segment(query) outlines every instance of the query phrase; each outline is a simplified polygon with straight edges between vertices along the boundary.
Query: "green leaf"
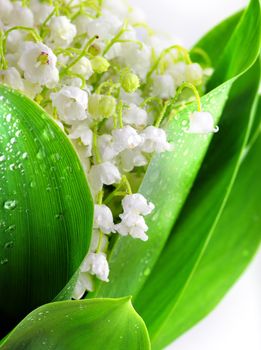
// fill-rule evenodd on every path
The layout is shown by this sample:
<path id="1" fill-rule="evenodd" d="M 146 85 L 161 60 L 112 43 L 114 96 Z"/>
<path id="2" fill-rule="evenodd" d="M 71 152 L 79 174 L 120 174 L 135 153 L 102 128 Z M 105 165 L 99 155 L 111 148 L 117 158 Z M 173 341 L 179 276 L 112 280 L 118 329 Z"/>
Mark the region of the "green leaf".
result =
<path id="1" fill-rule="evenodd" d="M 233 186 L 241 162 L 246 153 L 245 148 L 256 111 L 256 96 L 258 89 L 260 77 L 260 65 L 258 61 L 246 74 L 241 77 L 233 87 L 229 103 L 226 107 L 219 134 L 216 138 L 209 151 L 203 167 L 171 236 L 149 278 L 135 301 L 135 305 L 147 324 L 152 343 L 154 349 L 161 349 L 205 316 L 220 300 L 242 272 L 250 261 L 258 246 L 261 238 L 260 231 L 260 224 L 261 220 L 260 211 L 261 190 L 258 184 L 258 173 L 261 169 L 259 160 L 261 148 L 259 142 L 240 170 L 234 188 Z"/>
<path id="2" fill-rule="evenodd" d="M 139 191 L 143 195 L 154 203 L 156 207 L 153 214 L 146 219 L 149 229 L 149 239 L 146 243 L 126 237 L 119 238 L 112 250 L 110 257 L 110 283 L 99 283 L 98 289 L 87 297 L 115 297 L 127 295 L 137 295 L 142 286 L 148 277 L 162 250 L 190 190 L 197 173 L 201 165 L 211 140 L 211 136 L 190 135 L 183 132 L 184 124 L 188 119 L 189 112 L 195 110 L 195 105 L 185 108 L 170 124 L 168 130 L 169 140 L 175 144 L 175 151 L 156 156 L 151 162 Z M 235 76 L 210 92 L 201 99 L 203 110 L 211 112 L 216 122 L 218 122 L 232 85 L 242 72 L 237 68 Z M 253 13 L 256 8 L 256 0 L 253 0 L 247 11 L 251 13 L 255 20 L 249 20 L 249 16 L 244 15 L 239 27 L 241 35 L 244 27 L 248 28 L 246 33 L 250 35 L 249 25 L 255 33 L 260 21 L 259 12 Z M 254 45 L 253 50 L 242 46 L 237 54 L 245 56 L 249 66 L 253 64 L 260 49 Z M 237 42 L 239 35 L 233 34 Z M 244 41 L 249 39 L 244 34 Z M 239 50 L 236 44 L 235 51 Z M 232 45 L 230 40 L 229 47 Z"/>
<path id="3" fill-rule="evenodd" d="M 208 89 L 211 90 L 223 82 L 230 79 L 239 74 L 247 70 L 256 60 L 260 54 L 261 36 L 261 27 L 260 23 L 261 21 L 260 0 L 251 0 L 249 6 L 242 16 L 238 24 L 222 54 L 220 60 L 215 68 L 215 71 L 208 84 Z M 253 55 L 248 54 L 250 51 Z"/>
<path id="4" fill-rule="evenodd" d="M 0 346 L 0 350 L 39 350 L 43 349 L 68 350 L 87 350 L 91 349 L 100 350 L 108 349 L 119 350 L 131 349 L 132 350 L 150 350 L 150 343 L 146 327 L 142 319 L 133 308 L 129 297 L 120 299 L 99 299 L 76 301 L 70 301 L 58 302 L 45 305 L 35 310 L 24 319 L 9 335 Z"/>
<path id="5" fill-rule="evenodd" d="M 88 249 L 91 233 L 93 210 L 92 198 L 80 162 L 72 145 L 65 135 L 40 107 L 24 96 L 4 86 L 0 86 L 0 168 L 1 190 L 0 225 L 0 312 L 1 332 L 13 326 L 23 317 L 36 307 L 52 300 L 63 288 L 78 268 Z"/>

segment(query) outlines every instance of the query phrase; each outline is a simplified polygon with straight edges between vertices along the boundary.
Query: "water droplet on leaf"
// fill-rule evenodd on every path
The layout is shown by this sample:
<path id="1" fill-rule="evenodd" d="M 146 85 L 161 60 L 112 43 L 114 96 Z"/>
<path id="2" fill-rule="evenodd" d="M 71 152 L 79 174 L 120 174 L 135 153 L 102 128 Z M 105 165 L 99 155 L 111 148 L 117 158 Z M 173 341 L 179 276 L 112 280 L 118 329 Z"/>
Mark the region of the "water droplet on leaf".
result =
<path id="1" fill-rule="evenodd" d="M 16 208 L 17 204 L 16 200 L 8 200 L 4 202 L 4 208 L 8 210 L 12 210 Z"/>

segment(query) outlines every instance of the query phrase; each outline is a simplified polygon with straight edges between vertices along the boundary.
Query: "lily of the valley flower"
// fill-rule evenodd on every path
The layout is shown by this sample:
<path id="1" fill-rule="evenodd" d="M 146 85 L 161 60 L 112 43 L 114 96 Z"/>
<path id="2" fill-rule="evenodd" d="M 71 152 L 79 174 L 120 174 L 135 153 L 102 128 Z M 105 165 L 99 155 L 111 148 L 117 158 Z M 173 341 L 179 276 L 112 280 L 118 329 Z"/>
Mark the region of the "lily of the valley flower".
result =
<path id="1" fill-rule="evenodd" d="M 48 39 L 52 45 L 56 45 L 59 47 L 65 48 L 69 46 L 73 40 L 77 32 L 75 27 L 66 16 L 60 16 L 56 17 L 53 17 L 50 22 L 50 34 Z"/>
<path id="2" fill-rule="evenodd" d="M 42 43 L 26 42 L 23 48 L 22 53 L 18 62 L 19 67 L 23 70 L 25 78 L 34 83 L 38 83 L 45 86 L 50 87 L 54 86 L 59 80 L 59 72 L 56 66 L 57 59 L 50 48 L 43 44 Z"/>
<path id="3" fill-rule="evenodd" d="M 117 153 L 119 153 L 124 150 L 129 149 L 133 149 L 140 145 L 142 142 L 142 138 L 137 132 L 135 129 L 128 125 L 122 128 L 113 130 L 112 133 L 113 138 L 114 142 L 114 148 Z"/>
<path id="4" fill-rule="evenodd" d="M 141 136 L 143 137 L 144 141 L 141 147 L 142 151 L 149 153 L 154 153 L 152 152 L 161 153 L 166 151 L 170 151 L 172 148 L 171 144 L 167 142 L 167 139 L 166 132 L 162 129 L 153 126 L 149 126 L 142 132 Z"/>
<path id="5" fill-rule="evenodd" d="M 64 86 L 61 90 L 56 93 L 52 93 L 50 97 L 52 98 L 53 106 L 57 108 L 58 113 L 61 119 L 66 122 L 71 122 L 83 120 L 87 118 L 87 112 L 86 112 L 88 104 L 88 96 L 87 92 L 77 87 L 71 86 Z"/>
<path id="6" fill-rule="evenodd" d="M 112 232 L 114 232 L 114 226 L 112 213 L 110 209 L 105 205 L 97 205 L 96 203 L 94 213 L 94 226 L 93 224 L 94 229 L 100 229 L 103 233 L 108 234 Z"/>
<path id="7" fill-rule="evenodd" d="M 134 193 L 136 194 L 131 194 L 124 197 L 122 201 L 122 205 L 124 212 L 128 212 L 129 213 L 131 212 L 136 214 L 140 214 L 145 216 L 151 213 L 155 207 L 152 203 L 147 201 L 147 200 L 143 195 L 139 193 Z"/>
<path id="8" fill-rule="evenodd" d="M 97 165 L 93 165 L 88 175 L 88 176 L 93 192 L 96 193 L 101 190 L 103 185 L 111 185 L 120 181 L 121 177 L 121 175 L 118 169 L 115 165 L 108 161 Z"/>
<path id="9" fill-rule="evenodd" d="M 89 128 L 87 124 L 82 122 L 83 123 L 76 124 L 75 126 L 73 125 L 71 130 L 69 136 L 72 140 L 75 140 L 80 139 L 81 143 L 85 146 L 86 146 L 86 156 L 89 157 L 92 155 L 93 134 L 92 130 Z"/>
<path id="10" fill-rule="evenodd" d="M 100 280 L 107 282 L 110 280 L 108 279 L 109 273 L 109 268 L 105 253 L 89 253 L 85 259 L 81 267 L 81 271 L 84 272 L 88 272 L 92 275 L 96 275 Z"/>
<path id="11" fill-rule="evenodd" d="M 127 124 L 129 124 L 135 127 L 143 127 L 147 125 L 148 117 L 146 110 L 143 109 L 137 106 L 136 104 L 132 103 L 131 103 L 127 109 L 124 109 L 123 114 L 123 122 Z"/>
<path id="12" fill-rule="evenodd" d="M 218 126 L 214 126 L 214 120 L 212 115 L 208 112 L 193 112 L 189 117 L 190 123 L 189 127 L 186 131 L 187 133 L 198 134 L 204 134 L 215 133 L 219 130 Z"/>
<path id="13" fill-rule="evenodd" d="M 154 205 L 146 200 L 146 199 L 143 195 L 137 193 L 125 196 L 122 202 L 124 213 L 120 214 L 121 222 L 114 227 L 120 235 L 124 236 L 129 235 L 136 239 L 140 239 L 144 241 L 148 240 L 147 232 L 148 228 L 143 217 L 151 213 L 154 209 Z"/>

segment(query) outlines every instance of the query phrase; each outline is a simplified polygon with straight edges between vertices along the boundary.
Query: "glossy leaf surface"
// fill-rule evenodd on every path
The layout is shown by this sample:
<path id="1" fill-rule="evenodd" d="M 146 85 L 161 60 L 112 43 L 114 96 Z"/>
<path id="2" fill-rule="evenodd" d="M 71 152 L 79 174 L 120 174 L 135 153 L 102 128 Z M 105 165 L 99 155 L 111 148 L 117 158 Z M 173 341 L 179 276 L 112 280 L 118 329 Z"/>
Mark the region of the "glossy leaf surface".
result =
<path id="1" fill-rule="evenodd" d="M 143 321 L 133 308 L 129 297 L 121 299 L 98 299 L 78 301 L 72 301 L 58 302 L 42 306 L 27 316 L 11 333 L 0 346 L 0 350 L 43 350 L 47 349 L 62 350 L 87 350 L 91 349 L 100 350 L 108 349 L 119 350 L 150 350 L 150 343 L 146 327 Z"/>
<path id="2" fill-rule="evenodd" d="M 260 231 L 261 213 L 260 207 L 261 193 L 258 183 L 258 176 L 261 170 L 258 160 L 258 150 L 260 153 L 260 142 L 255 146 L 254 155 L 245 161 L 237 177 L 238 170 L 247 149 L 247 142 L 252 124 L 255 119 L 256 105 L 256 95 L 258 90 L 260 73 L 259 61 L 245 75 L 240 78 L 234 86 L 223 116 L 220 132 L 210 148 L 203 167 L 178 221 L 150 277 L 138 296 L 135 304 L 147 324 L 152 340 L 153 348 L 160 349 L 192 326 L 210 311 L 220 300 L 246 267 L 256 251 L 261 239 Z M 239 104 L 244 99 L 244 105 Z M 149 307 L 147 301 L 150 300 Z M 236 182 L 233 189 L 235 178 Z"/>
<path id="3" fill-rule="evenodd" d="M 0 174 L 1 184 L 0 231 L 0 329 L 3 333 L 3 328 L 13 326 L 30 311 L 36 307 L 52 300 L 62 289 L 78 268 L 88 249 L 91 233 L 93 210 L 93 203 L 86 179 L 80 163 L 72 145 L 60 128 L 50 119 L 46 113 L 33 102 L 24 96 L 4 86 L 0 86 Z"/>

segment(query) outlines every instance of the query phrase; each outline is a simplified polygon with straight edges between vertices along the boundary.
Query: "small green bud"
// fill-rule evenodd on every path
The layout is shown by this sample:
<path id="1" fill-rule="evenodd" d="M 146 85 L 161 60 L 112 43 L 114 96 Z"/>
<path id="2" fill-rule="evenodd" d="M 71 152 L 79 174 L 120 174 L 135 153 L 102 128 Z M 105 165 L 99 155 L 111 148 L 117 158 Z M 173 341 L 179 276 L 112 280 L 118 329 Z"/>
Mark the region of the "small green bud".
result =
<path id="1" fill-rule="evenodd" d="M 121 79 L 121 85 L 125 92 L 128 93 L 132 93 L 136 91 L 139 87 L 140 86 L 140 82 L 138 77 L 136 74 L 129 72 L 128 72 L 124 74 Z"/>
<path id="2" fill-rule="evenodd" d="M 99 104 L 99 109 L 100 115 L 104 117 L 104 118 L 108 118 L 115 114 L 116 108 L 116 99 L 111 96 L 102 96 L 102 97 Z"/>
<path id="3" fill-rule="evenodd" d="M 96 94 L 92 94 L 94 95 L 89 96 L 88 109 L 89 113 L 95 118 L 97 119 L 104 118 L 108 118 L 115 114 L 116 108 L 116 101 L 114 97 L 110 96 Z"/>
<path id="4" fill-rule="evenodd" d="M 107 71 L 110 65 L 110 64 L 106 59 L 101 56 L 96 56 L 91 60 L 91 64 L 94 72 L 99 74 L 103 73 Z"/>

